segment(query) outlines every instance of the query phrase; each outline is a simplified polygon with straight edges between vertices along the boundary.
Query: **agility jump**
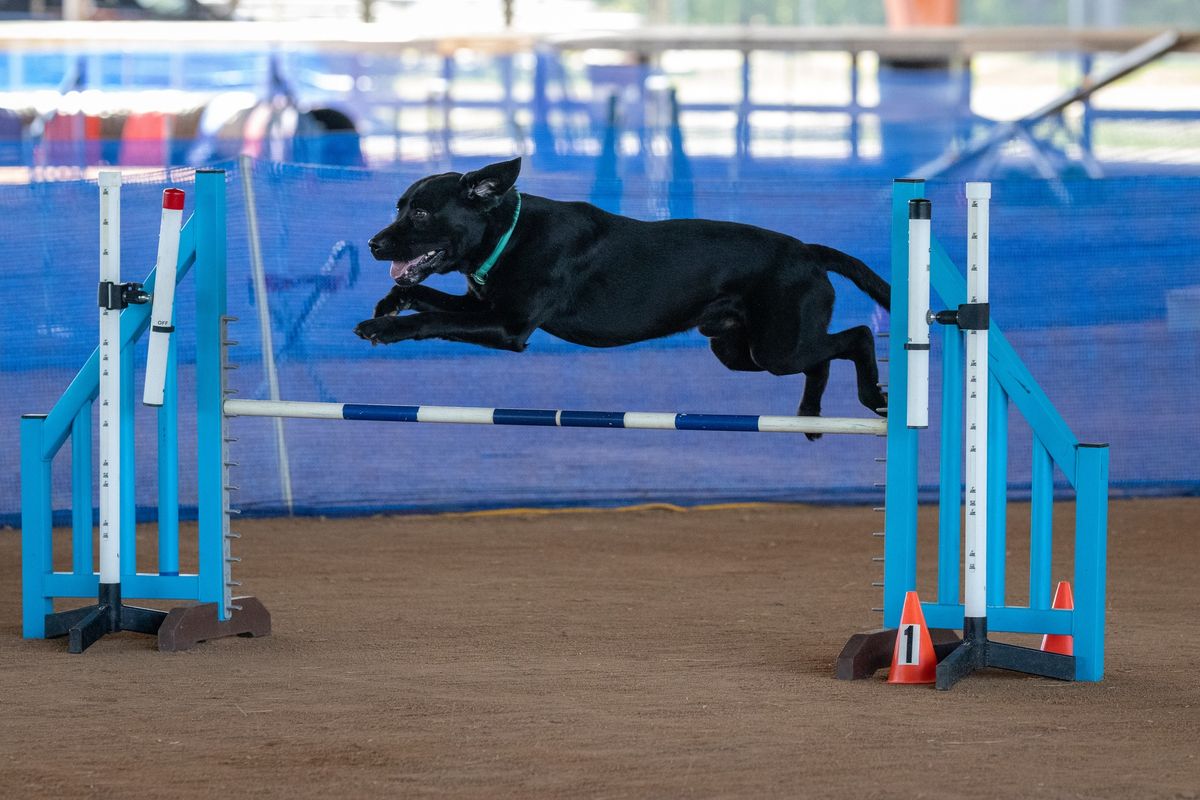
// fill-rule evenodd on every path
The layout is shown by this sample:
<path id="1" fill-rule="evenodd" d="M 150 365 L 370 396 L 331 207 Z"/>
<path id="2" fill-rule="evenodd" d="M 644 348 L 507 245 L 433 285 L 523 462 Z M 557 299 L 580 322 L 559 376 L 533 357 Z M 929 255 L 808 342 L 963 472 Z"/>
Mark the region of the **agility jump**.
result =
<path id="1" fill-rule="evenodd" d="M 958 648 L 938 676 L 941 689 L 980 666 L 996 666 L 1075 680 L 1101 680 L 1103 669 L 1108 453 L 1104 446 L 1079 443 L 986 313 L 987 184 L 969 184 L 971 297 L 962 277 L 929 231 L 930 208 L 920 181 L 897 181 L 893 188 L 891 325 L 890 358 L 888 417 L 875 419 L 373 405 L 227 399 L 225 172 L 201 169 L 195 176 L 195 212 L 179 234 L 176 259 L 164 255 L 143 285 L 125 284 L 108 272 L 108 314 L 119 309 L 119 332 L 110 319 L 99 348 L 48 415 L 26 415 L 22 421 L 23 634 L 30 638 L 69 635 L 75 653 L 111 630 L 158 631 L 160 649 L 184 649 L 216 636 L 268 634 L 271 619 L 257 599 L 233 597 L 233 542 L 228 420 L 238 416 L 300 417 L 321 419 L 750 432 L 836 433 L 887 436 L 882 615 L 886 629 L 854 637 L 838 660 L 838 677 L 863 677 L 888 664 L 905 593 L 916 587 L 918 436 L 928 422 L 929 324 L 942 321 L 942 395 L 940 456 L 937 600 L 922 607 L 943 651 Z M 150 309 L 138 301 L 155 292 L 156 279 L 172 284 L 196 273 L 199 566 L 197 574 L 178 574 L 176 394 L 171 312 L 154 311 L 155 364 L 147 373 L 163 386 L 159 411 L 159 569 L 153 574 L 134 570 L 133 359 L 118 357 L 152 325 Z M 1033 515 L 1029 605 L 1008 605 L 1005 588 L 1007 423 L 1010 400 L 1033 428 Z M 1053 466 L 1058 467 L 1076 491 L 1073 611 L 1050 608 Z M 70 573 L 52 569 L 50 464 L 69 437 L 72 441 L 73 555 Z M 93 572 L 91 545 L 90 405 L 99 397 L 102 413 L 101 574 Z M 1075 656 L 1016 655 L 986 639 L 989 631 L 1072 635 Z M 966 605 L 959 600 L 963 446 L 956 434 L 968 430 Z M 121 598 L 180 599 L 192 603 L 144 622 Z M 53 614 L 56 597 L 98 597 L 96 606 Z M 929 286 L 949 311 L 930 313 Z M 148 379 L 145 398 L 153 403 L 160 395 Z M 967 417 L 961 400 L 969 384 Z M 964 630 L 962 645 L 950 630 Z M 102 177 L 111 192 L 115 178 Z"/>

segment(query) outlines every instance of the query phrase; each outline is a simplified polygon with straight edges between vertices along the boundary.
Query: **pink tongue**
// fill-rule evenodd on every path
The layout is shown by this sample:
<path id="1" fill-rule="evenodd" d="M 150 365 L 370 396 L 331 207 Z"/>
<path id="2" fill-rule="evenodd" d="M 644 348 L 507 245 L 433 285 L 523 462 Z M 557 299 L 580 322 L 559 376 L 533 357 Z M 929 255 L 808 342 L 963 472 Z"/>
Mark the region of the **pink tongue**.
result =
<path id="1" fill-rule="evenodd" d="M 412 262 L 404 262 L 394 261 L 391 262 L 390 275 L 393 280 L 400 280 L 405 274 L 409 265 Z"/>

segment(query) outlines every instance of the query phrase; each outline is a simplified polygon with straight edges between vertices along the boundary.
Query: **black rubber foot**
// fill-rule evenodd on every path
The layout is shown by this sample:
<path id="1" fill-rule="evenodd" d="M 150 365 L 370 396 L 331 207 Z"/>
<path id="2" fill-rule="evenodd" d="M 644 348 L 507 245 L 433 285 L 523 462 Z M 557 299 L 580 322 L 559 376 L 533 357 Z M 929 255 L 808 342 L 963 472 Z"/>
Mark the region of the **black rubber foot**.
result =
<path id="1" fill-rule="evenodd" d="M 936 674 L 936 689 L 948 690 L 963 678 L 979 669 L 992 667 L 1061 680 L 1073 680 L 1075 676 L 1075 660 L 1073 656 L 1044 652 L 1040 650 L 988 641 L 986 619 L 978 618 L 965 618 L 964 623 L 964 637 L 961 645 L 938 663 Z"/>
<path id="2" fill-rule="evenodd" d="M 890 667 L 896 641 L 897 629 L 891 628 L 856 634 L 848 641 L 837 660 L 835 678 L 842 680 L 856 680 L 872 677 L 878 670 Z M 939 662 L 960 644 L 961 640 L 953 630 L 945 629 L 931 629 L 930 633 Z"/>
<path id="3" fill-rule="evenodd" d="M 1045 652 L 1035 649 L 988 641 L 986 631 L 986 620 L 969 619 L 964 620 L 964 636 L 962 640 L 950 629 L 930 629 L 938 663 L 936 674 L 936 689 L 946 690 L 974 671 L 987 667 L 997 668 L 1061 680 L 1075 680 L 1075 657 Z M 871 677 L 879 670 L 890 667 L 897 631 L 893 628 L 855 634 L 847 643 L 837 660 L 835 678 L 843 680 L 853 680 Z"/>
<path id="4" fill-rule="evenodd" d="M 124 631 L 155 635 L 168 614 L 157 610 L 125 605 L 121 602 L 120 584 L 100 584 L 97 604 L 77 609 L 46 615 L 45 622 L 46 638 L 69 637 L 69 653 L 81 653 L 106 634 Z"/>
<path id="5" fill-rule="evenodd" d="M 217 619 L 217 603 L 209 603 L 173 608 L 158 630 L 159 651 L 181 651 L 190 649 L 203 641 L 230 636 L 251 637 L 268 636 L 271 631 L 271 619 L 269 613 L 258 599 L 252 596 L 233 597 L 230 609 L 230 620 Z"/>

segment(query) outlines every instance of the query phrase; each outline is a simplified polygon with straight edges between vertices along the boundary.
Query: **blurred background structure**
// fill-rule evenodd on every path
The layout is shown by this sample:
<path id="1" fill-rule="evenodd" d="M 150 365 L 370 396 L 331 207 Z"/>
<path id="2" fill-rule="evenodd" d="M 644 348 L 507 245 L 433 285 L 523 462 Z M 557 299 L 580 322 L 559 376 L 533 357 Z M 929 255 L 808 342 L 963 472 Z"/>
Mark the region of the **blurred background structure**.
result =
<path id="1" fill-rule="evenodd" d="M 1086 437 L 1113 442 L 1113 487 L 1130 493 L 1200 492 L 1200 470 L 1192 456 L 1200 425 L 1185 401 L 1200 390 L 1200 14 L 1194 0 L 339 0 L 330 2 L 167 0 L 0 1 L 0 234 L 7 258 L 0 285 L 23 309 L 0 319 L 0 382 L 0 437 L 9 456 L 0 471 L 0 521 L 17 515 L 16 417 L 48 407 L 94 344 L 95 170 L 117 165 L 144 187 L 126 192 L 127 280 L 145 274 L 153 258 L 154 195 L 165 183 L 187 184 L 193 166 L 230 168 L 233 213 L 258 210 L 258 231 L 233 222 L 231 281 L 244 281 L 242 319 L 268 314 L 287 398 L 301 399 L 792 413 L 801 382 L 724 372 L 696 334 L 599 353 L 539 336 L 528 354 L 500 354 L 435 342 L 370 349 L 349 333 L 387 288 L 385 274 L 358 249 L 386 221 L 396 195 L 417 176 L 524 155 L 523 189 L 649 219 L 700 216 L 747 221 L 846 249 L 886 273 L 888 180 L 901 176 L 927 177 L 952 242 L 965 178 L 995 181 L 996 313 L 1072 426 Z M 369 430 L 358 443 L 289 420 L 287 454 L 249 420 L 244 444 L 307 478 L 296 507 L 350 511 L 669 499 L 852 499 L 871 485 L 871 444 L 760 442 L 731 459 L 730 440 L 628 444 L 645 436 L 539 440 L 532 450 L 510 432 L 399 431 L 378 477 L 363 474 L 363 454 L 378 448 Z M 266 469 L 243 493 L 243 507 L 268 513 L 283 509 L 277 474 Z M 252 376 L 266 354 L 248 322 L 239 334 L 244 397 L 264 390 Z M 887 319 L 849 285 L 840 284 L 836 325 Z M 268 296 L 256 298 L 247 275 L 256 250 L 267 275 Z M 856 413 L 852 396 L 834 391 L 827 412 Z M 1022 446 L 1013 446 L 1013 482 L 1028 480 Z"/>
<path id="2" fill-rule="evenodd" d="M 1186 32 L 1200 10 L 1185 0 L 1080 0 L 1020 3 L 888 0 L 373 0 L 313 3 L 122 0 L 67 3 L 0 1 L 0 12 L 13 19 L 0 26 L 0 166 L 196 165 L 243 154 L 288 161 L 350 166 L 519 153 L 573 169 L 572 159 L 604 157 L 652 173 L 737 174 L 760 165 L 887 176 L 950 169 L 989 136 L 994 140 L 975 155 L 994 169 L 1013 160 L 1041 175 L 1126 173 L 1166 164 L 1171 172 L 1200 163 L 1200 93 L 1195 92 L 1200 44 Z M 1135 59 L 1129 79 L 1066 103 L 1086 81 L 1163 30 L 1182 29 L 1181 37 Z M 63 14 L 133 22 L 56 22 L 39 19 Z"/>

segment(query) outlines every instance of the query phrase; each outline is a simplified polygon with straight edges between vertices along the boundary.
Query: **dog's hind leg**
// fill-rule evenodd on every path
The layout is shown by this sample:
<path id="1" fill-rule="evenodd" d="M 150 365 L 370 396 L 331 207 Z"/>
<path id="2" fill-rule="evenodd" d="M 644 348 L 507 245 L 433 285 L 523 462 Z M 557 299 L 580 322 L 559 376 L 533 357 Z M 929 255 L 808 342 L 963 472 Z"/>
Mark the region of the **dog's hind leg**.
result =
<path id="1" fill-rule="evenodd" d="M 805 371 L 805 386 L 801 401 L 797 412 L 798 416 L 820 416 L 821 408 L 821 401 L 827 385 L 830 373 L 830 362 L 826 361 Z M 821 438 L 822 434 L 816 433 L 806 433 L 806 436 L 811 442 Z"/>
<path id="2" fill-rule="evenodd" d="M 790 345 L 781 344 L 780 339 L 769 335 L 758 337 L 752 328 L 752 352 L 755 360 L 773 374 L 783 375 L 814 371 L 828 372 L 828 362 L 832 359 L 846 359 L 855 364 L 859 402 L 876 414 L 884 415 L 887 401 L 878 384 L 878 368 L 874 351 L 874 335 L 867 326 L 857 326 L 834 334 L 822 333 L 804 337 Z M 825 381 L 818 381 L 813 383 L 813 396 L 806 385 L 805 400 L 817 396 L 816 388 Z M 803 398 L 802 408 L 808 409 Z"/>
<path id="3" fill-rule="evenodd" d="M 731 370 L 756 372 L 765 371 L 763 367 L 757 364 L 751 356 L 749 340 L 743 327 L 737 326 L 709 339 L 710 348 L 723 365 Z"/>
<path id="4" fill-rule="evenodd" d="M 842 338 L 844 343 L 839 355 L 834 357 L 850 360 L 854 363 L 856 370 L 859 400 L 868 409 L 881 416 L 886 416 L 887 398 L 879 385 L 879 376 L 874 333 L 868 326 L 863 325 L 845 330 L 833 336 Z"/>
<path id="5" fill-rule="evenodd" d="M 818 406 L 831 358 L 851 360 L 856 368 L 859 401 L 873 412 L 882 414 L 887 400 L 878 386 L 878 366 L 875 355 L 873 334 L 867 326 L 859 326 L 831 334 L 827 332 L 833 304 L 833 289 L 826 279 L 802 287 L 766 286 L 746 312 L 752 359 L 772 374 L 781 375 L 815 372 L 811 394 L 807 383 L 801 409 Z M 799 309 L 793 299 L 799 294 Z"/>

